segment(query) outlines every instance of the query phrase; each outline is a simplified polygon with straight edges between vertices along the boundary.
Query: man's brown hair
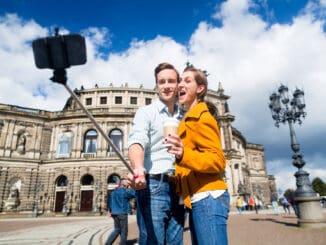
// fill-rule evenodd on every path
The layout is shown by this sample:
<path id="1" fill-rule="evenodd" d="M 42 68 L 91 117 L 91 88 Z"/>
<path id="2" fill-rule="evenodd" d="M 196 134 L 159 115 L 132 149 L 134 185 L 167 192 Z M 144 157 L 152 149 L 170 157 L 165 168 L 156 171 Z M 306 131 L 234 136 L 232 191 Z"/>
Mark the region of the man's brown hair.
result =
<path id="1" fill-rule="evenodd" d="M 170 69 L 175 71 L 177 75 L 177 79 L 178 83 L 180 79 L 179 73 L 175 67 L 172 64 L 166 62 L 162 63 L 158 64 L 159 65 L 155 68 L 154 72 L 156 84 L 157 82 L 157 74 L 161 71 L 166 69 Z"/>

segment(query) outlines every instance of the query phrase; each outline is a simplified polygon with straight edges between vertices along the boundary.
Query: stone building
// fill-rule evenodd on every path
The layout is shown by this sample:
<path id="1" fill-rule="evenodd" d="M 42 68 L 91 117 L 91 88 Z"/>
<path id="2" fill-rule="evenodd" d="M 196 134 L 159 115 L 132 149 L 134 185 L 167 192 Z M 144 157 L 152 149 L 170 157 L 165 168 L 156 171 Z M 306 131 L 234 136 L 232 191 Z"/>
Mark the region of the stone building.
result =
<path id="1" fill-rule="evenodd" d="M 121 177 L 127 174 L 127 169 L 83 111 L 73 99 L 69 98 L 63 110 L 54 112 L 11 105 L 0 104 L 0 214 L 39 215 L 69 214 L 74 215 L 90 213 L 95 215 L 107 209 L 106 199 L 109 192 L 115 188 Z M 227 101 L 230 97 L 225 94 L 220 83 L 216 91 L 209 90 L 207 99 L 215 106 L 215 116 L 219 122 L 222 144 L 227 160 L 227 167 L 225 173 L 225 179 L 228 185 L 233 205 L 237 196 L 258 195 L 264 202 L 269 202 L 270 191 L 275 188 L 275 182 L 273 176 L 267 175 L 264 157 L 264 146 L 257 144 L 248 143 L 243 135 L 231 125 L 235 118 L 229 111 Z M 158 97 L 155 90 L 142 88 L 131 88 L 126 84 L 120 87 L 111 86 L 104 88 L 95 87 L 88 89 L 75 89 L 75 92 L 85 106 L 89 110 L 103 130 L 107 134 L 123 156 L 128 160 L 126 144 L 134 115 L 138 107 L 149 104 Z"/>

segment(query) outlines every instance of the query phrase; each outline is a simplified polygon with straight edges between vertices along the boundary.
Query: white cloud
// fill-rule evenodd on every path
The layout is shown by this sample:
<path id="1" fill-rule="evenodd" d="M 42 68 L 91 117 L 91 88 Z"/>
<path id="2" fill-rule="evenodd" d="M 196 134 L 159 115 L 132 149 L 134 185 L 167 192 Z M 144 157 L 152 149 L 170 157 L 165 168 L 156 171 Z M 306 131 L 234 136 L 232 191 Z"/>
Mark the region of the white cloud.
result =
<path id="1" fill-rule="evenodd" d="M 298 169 L 292 165 L 292 160 L 290 157 L 287 159 L 275 159 L 272 161 L 267 161 L 267 169 L 268 173 L 275 176 L 277 188 L 282 190 L 283 192 L 289 189 L 296 189 L 296 179 L 294 175 Z M 314 178 L 318 177 L 326 183 L 326 169 L 324 168 L 324 164 L 326 160 L 326 157 L 318 153 L 306 158 L 304 156 L 303 159 L 306 163 L 302 170 L 306 171 L 309 175 L 309 179 L 311 183 Z"/>
<path id="2" fill-rule="evenodd" d="M 280 172 L 276 173 L 275 176 L 276 184 L 277 188 L 282 190 L 282 192 L 284 192 L 288 189 L 296 189 L 296 178 L 294 175 L 297 170 L 294 166 L 292 170 L 293 171 L 289 170 L 288 171 L 280 169 Z M 326 170 L 321 168 L 314 168 L 312 169 L 307 167 L 303 169 L 309 174 L 309 180 L 311 184 L 314 179 L 315 178 L 320 178 L 325 184 L 326 182 Z"/>

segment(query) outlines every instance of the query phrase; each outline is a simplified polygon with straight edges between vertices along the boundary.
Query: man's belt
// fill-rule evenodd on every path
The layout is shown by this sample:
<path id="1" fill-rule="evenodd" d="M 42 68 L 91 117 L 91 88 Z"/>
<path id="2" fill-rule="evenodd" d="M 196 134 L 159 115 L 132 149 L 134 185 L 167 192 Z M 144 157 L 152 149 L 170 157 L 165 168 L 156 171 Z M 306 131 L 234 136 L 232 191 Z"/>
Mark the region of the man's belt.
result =
<path id="1" fill-rule="evenodd" d="M 175 177 L 174 175 L 170 175 L 165 173 L 161 174 L 146 174 L 146 178 L 151 179 L 153 179 L 159 181 L 167 182 L 174 183 L 175 181 Z"/>

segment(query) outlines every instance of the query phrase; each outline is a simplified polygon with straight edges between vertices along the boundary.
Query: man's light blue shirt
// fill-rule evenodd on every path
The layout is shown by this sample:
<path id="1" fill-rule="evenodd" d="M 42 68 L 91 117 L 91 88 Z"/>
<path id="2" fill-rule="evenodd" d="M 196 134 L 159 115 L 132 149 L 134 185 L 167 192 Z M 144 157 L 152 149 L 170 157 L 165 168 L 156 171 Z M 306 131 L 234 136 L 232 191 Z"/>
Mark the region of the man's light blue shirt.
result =
<path id="1" fill-rule="evenodd" d="M 156 100 L 156 101 L 149 105 L 142 107 L 138 109 L 134 118 L 132 127 L 129 136 L 127 144 L 128 148 L 133 144 L 140 144 L 143 148 L 145 152 L 144 157 L 144 166 L 147 173 L 154 174 L 165 173 L 175 169 L 174 164 L 175 158 L 173 154 L 167 153 L 167 147 L 163 143 L 164 136 L 163 135 L 163 124 L 164 118 L 171 117 L 177 118 L 180 121 L 182 118 L 183 114 L 179 107 L 175 105 L 173 115 L 169 114 L 167 106 L 160 100 Z"/>

